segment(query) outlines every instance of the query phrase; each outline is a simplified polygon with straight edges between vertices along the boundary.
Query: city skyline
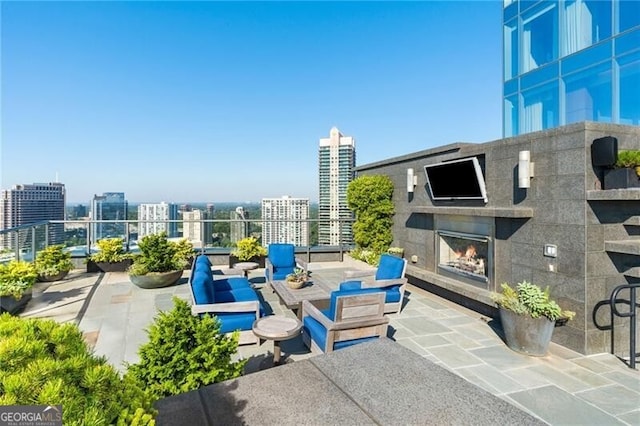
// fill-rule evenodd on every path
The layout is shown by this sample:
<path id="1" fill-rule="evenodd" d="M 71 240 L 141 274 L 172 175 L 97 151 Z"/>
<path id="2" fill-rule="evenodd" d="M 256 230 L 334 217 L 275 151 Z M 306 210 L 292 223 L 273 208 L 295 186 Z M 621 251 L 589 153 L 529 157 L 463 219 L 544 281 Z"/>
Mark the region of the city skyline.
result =
<path id="1" fill-rule="evenodd" d="M 286 194 L 318 201 L 318 142 L 335 126 L 357 140 L 357 166 L 455 142 L 484 142 L 501 138 L 502 2 L 498 1 L 430 2 L 2 2 L 2 134 L 0 186 L 58 180 L 67 186 L 69 202 L 86 202 L 95 194 L 113 191 L 125 192 L 128 199 L 143 202 L 189 202 L 197 200 L 253 201 Z"/>

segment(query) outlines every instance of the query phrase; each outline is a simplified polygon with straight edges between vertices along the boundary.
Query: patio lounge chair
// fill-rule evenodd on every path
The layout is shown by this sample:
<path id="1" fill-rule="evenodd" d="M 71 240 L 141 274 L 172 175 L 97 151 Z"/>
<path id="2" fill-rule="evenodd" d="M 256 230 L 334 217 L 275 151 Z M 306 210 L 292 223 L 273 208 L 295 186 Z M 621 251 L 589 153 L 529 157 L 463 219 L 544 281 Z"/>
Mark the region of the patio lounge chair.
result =
<path id="1" fill-rule="evenodd" d="M 405 274 L 407 263 L 406 259 L 387 254 L 382 254 L 377 269 L 372 271 L 346 271 L 343 278 L 348 282 L 343 282 L 340 286 L 340 290 L 351 290 L 361 288 L 377 288 L 384 291 L 386 295 L 385 300 L 385 313 L 391 313 L 400 312 L 402 307 L 407 280 Z"/>
<path id="2" fill-rule="evenodd" d="M 389 319 L 384 314 L 384 293 L 378 289 L 362 289 L 358 290 L 332 291 L 329 308 L 325 310 L 320 310 L 308 300 L 302 302 L 303 341 L 311 349 L 319 350 L 325 353 L 386 336 Z"/>
<path id="3" fill-rule="evenodd" d="M 189 282 L 192 300 L 191 310 L 193 315 L 208 313 L 216 316 L 220 323 L 220 332 L 225 334 L 240 331 L 239 344 L 245 344 L 260 343 L 259 338 L 252 332 L 252 324 L 263 315 L 264 311 L 257 293 L 251 286 L 247 278 L 243 276 L 214 276 L 211 269 L 211 265 L 206 256 L 201 255 L 194 261 Z"/>
<path id="4" fill-rule="evenodd" d="M 296 267 L 307 271 L 307 263 L 302 260 L 295 257 L 295 247 L 293 244 L 277 243 L 273 243 L 268 245 L 268 252 L 267 257 L 265 260 L 265 276 L 266 280 L 270 285 L 272 281 L 286 280 L 285 279 L 287 275 L 292 273 Z"/>

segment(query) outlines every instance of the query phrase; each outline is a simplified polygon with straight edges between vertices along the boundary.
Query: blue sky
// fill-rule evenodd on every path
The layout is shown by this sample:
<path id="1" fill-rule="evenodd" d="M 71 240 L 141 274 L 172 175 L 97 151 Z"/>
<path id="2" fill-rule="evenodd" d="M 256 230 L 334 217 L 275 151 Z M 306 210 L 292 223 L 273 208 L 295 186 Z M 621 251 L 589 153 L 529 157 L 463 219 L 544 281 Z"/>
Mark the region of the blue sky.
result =
<path id="1" fill-rule="evenodd" d="M 1 2 L 1 108 L 0 185 L 4 190 L 18 183 L 58 181 L 66 183 L 68 202 L 87 202 L 95 193 L 123 191 L 131 202 L 191 202 L 258 201 L 264 197 L 294 196 L 317 200 L 318 141 L 334 126 L 355 139 L 358 166 L 458 141 L 485 142 L 501 138 L 501 1 L 346 2 Z"/>

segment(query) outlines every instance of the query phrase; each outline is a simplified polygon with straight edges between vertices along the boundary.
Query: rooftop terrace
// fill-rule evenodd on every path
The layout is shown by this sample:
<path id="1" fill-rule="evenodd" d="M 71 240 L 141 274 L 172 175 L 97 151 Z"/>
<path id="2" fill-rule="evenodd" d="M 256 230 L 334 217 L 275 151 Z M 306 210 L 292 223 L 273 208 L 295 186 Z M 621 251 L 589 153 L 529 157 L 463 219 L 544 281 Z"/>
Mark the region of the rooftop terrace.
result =
<path id="1" fill-rule="evenodd" d="M 552 342 L 548 356 L 528 357 L 512 351 L 502 342 L 500 325 L 493 320 L 409 284 L 407 301 L 401 313 L 390 315 L 389 338 L 429 361 L 463 378 L 477 387 L 494 395 L 542 421 L 552 425 L 581 424 L 603 425 L 608 424 L 640 425 L 640 372 L 630 369 L 613 354 L 582 355 Z M 133 362 L 137 361 L 137 348 L 147 340 L 145 329 L 158 311 L 172 308 L 172 296 L 188 299 L 189 292 L 185 277 L 175 286 L 155 290 L 141 289 L 131 284 L 126 273 L 88 273 L 74 271 L 66 279 L 51 286 L 41 295 L 35 295 L 22 315 L 32 317 L 47 317 L 63 322 L 71 321 L 78 324 L 97 354 L 106 356 L 113 365 L 122 370 L 124 361 Z M 270 340 L 257 345 L 240 346 L 238 356 L 248 358 L 245 375 L 272 368 L 273 344 Z M 328 280 L 341 281 L 343 270 L 367 267 L 346 257 L 343 262 L 318 262 L 310 264 L 310 270 Z M 277 296 L 264 286 L 263 270 L 250 271 L 250 277 L 272 313 L 294 317 L 293 313 L 279 304 Z M 273 368 L 280 369 L 321 355 L 309 351 L 299 337 L 281 343 L 287 361 L 285 366 Z M 246 407 L 237 409 L 251 411 L 251 399 Z M 425 390 L 434 384 L 424 381 Z M 295 410 L 304 410 L 304 405 L 298 405 Z M 252 417 L 245 417 L 248 425 Z"/>

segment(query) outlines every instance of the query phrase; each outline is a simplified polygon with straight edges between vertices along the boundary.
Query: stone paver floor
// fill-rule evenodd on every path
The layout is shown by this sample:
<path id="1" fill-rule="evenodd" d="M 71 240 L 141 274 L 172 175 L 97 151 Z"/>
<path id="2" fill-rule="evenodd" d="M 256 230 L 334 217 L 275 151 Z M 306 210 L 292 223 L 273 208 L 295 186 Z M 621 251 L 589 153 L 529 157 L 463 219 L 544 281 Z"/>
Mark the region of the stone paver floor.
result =
<path id="1" fill-rule="evenodd" d="M 553 425 L 606 425 L 623 424 L 640 426 L 640 372 L 630 369 L 615 356 L 608 354 L 585 356 L 552 343 L 549 354 L 543 357 L 529 357 L 509 350 L 499 336 L 499 324 L 488 318 L 413 286 L 409 286 L 407 303 L 401 313 L 390 315 L 389 337 L 424 357 Z M 145 330 L 158 311 L 172 308 L 172 296 L 188 299 L 187 271 L 178 285 L 162 289 L 144 290 L 132 285 L 125 273 L 90 274 L 74 272 L 66 279 L 49 287 L 42 295 L 36 295 L 22 315 L 28 317 L 45 317 L 64 322 L 73 321 L 78 324 L 97 354 L 106 356 L 115 367 L 124 370 L 123 362 L 137 362 L 137 348 L 148 339 Z M 245 374 L 270 366 L 274 342 L 264 341 L 259 345 L 240 346 L 238 356 L 248 359 Z M 265 287 L 261 269 L 249 272 L 249 277 L 264 299 L 270 313 L 291 316 L 295 315 L 279 304 L 276 295 Z M 317 355 L 303 345 L 301 336 L 281 343 L 284 358 L 291 362 Z M 332 263 L 311 264 L 310 269 L 328 279 L 340 282 L 343 270 L 353 268 L 352 264 Z"/>

